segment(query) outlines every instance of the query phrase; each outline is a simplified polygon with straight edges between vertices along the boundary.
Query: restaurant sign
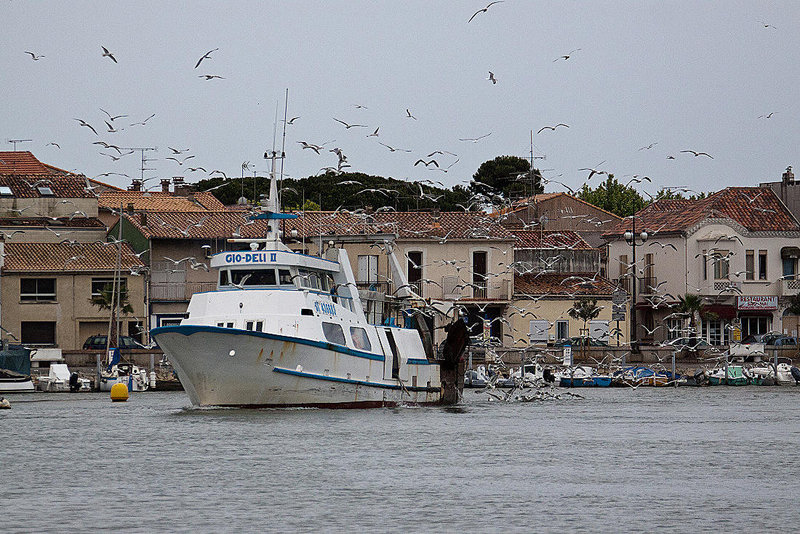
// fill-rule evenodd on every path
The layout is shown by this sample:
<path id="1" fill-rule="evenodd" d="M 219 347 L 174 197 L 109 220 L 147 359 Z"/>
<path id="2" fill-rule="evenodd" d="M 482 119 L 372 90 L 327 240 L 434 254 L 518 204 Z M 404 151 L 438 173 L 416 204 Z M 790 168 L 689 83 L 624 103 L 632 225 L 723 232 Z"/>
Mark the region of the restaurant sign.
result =
<path id="1" fill-rule="evenodd" d="M 773 310 L 777 310 L 778 306 L 778 296 L 737 296 L 737 310 L 761 310 L 766 311 Z"/>

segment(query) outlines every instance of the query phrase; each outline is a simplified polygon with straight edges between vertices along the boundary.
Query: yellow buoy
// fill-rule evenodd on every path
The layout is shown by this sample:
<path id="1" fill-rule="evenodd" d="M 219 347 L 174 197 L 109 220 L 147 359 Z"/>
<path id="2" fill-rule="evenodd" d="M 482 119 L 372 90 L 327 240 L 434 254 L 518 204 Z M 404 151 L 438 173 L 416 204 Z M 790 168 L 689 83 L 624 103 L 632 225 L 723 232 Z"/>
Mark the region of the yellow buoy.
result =
<path id="1" fill-rule="evenodd" d="M 128 390 L 127 386 L 123 383 L 118 382 L 113 385 L 111 389 L 110 395 L 112 402 L 123 402 L 128 400 L 129 396 Z"/>

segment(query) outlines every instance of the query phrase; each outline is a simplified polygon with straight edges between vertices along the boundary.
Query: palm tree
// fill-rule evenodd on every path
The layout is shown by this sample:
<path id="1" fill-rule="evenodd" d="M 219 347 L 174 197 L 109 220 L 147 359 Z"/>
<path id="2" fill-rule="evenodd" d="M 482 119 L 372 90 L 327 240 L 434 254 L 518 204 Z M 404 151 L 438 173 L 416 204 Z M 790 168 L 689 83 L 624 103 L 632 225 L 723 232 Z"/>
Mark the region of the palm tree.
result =
<path id="1" fill-rule="evenodd" d="M 568 314 L 571 318 L 583 320 L 584 324 L 583 331 L 586 331 L 586 324 L 597 317 L 601 311 L 602 307 L 597 306 L 597 300 L 586 297 L 583 297 L 573 303 L 573 307 L 568 310 Z M 586 342 L 582 344 L 585 351 L 585 347 L 588 343 L 588 335 L 586 341 Z"/>
<path id="2" fill-rule="evenodd" d="M 107 347 L 118 347 L 118 336 L 117 313 L 120 312 L 124 315 L 132 314 L 135 311 L 129 301 L 127 286 L 119 284 L 118 291 L 114 292 L 114 284 L 110 282 L 105 284 L 98 294 L 94 295 L 90 298 L 90 302 L 102 310 L 107 310 L 111 312 L 111 330 L 107 345 Z"/>
<path id="3" fill-rule="evenodd" d="M 689 335 L 686 337 L 692 337 L 696 335 L 696 323 L 705 308 L 702 298 L 696 294 L 687 293 L 685 296 L 678 296 L 679 304 L 676 310 L 689 318 Z"/>

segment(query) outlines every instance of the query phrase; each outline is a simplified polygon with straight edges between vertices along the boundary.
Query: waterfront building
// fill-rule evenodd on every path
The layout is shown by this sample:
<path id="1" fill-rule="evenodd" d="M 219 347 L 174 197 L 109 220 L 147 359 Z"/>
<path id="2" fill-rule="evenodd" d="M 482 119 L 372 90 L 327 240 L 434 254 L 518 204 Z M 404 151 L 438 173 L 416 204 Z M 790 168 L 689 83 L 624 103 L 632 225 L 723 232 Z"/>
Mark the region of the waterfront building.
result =
<path id="1" fill-rule="evenodd" d="M 755 187 L 730 187 L 699 200 L 675 199 L 658 200 L 635 215 L 635 234 L 647 232 L 647 241 L 637 240 L 635 265 L 633 261 L 633 248 L 624 238 L 624 233 L 633 229 L 632 218 L 627 218 L 604 236 L 609 242 L 609 276 L 616 277 L 620 285 L 629 290 L 636 284 L 637 339 L 656 343 L 679 337 L 699 337 L 713 345 L 726 345 L 739 336 L 743 337 L 774 331 L 796 334 L 796 320 L 784 315 L 789 299 L 799 292 L 798 261 L 800 254 L 800 223 L 771 189 Z M 698 294 L 703 300 L 703 309 L 695 332 L 688 331 L 690 320 L 675 313 L 679 298 L 687 294 Z"/>
<path id="2" fill-rule="evenodd" d="M 108 334 L 110 313 L 92 304 L 90 299 L 114 279 L 118 259 L 116 245 L 99 243 L 5 243 L 0 241 L 0 323 L 4 328 L 3 337 L 30 347 L 57 348 L 64 350 L 80 350 L 88 336 Z M 145 276 L 133 275 L 144 266 L 128 245 L 122 244 L 119 260 L 121 268 L 120 285 L 127 289 L 128 300 L 133 309 L 131 314 L 119 316 L 120 334 L 142 339 L 144 319 Z"/>

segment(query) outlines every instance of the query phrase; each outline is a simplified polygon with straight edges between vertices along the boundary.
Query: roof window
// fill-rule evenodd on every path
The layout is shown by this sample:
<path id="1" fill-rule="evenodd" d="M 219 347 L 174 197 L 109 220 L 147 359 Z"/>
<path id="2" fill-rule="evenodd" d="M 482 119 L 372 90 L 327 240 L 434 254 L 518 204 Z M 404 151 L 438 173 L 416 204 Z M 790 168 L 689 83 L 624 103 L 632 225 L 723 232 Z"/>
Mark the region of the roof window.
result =
<path id="1" fill-rule="evenodd" d="M 37 187 L 37 189 L 42 196 L 54 196 L 54 193 L 50 187 L 42 186 Z"/>
<path id="2" fill-rule="evenodd" d="M 13 196 L 13 193 L 9 186 L 0 186 L 0 196 Z"/>

